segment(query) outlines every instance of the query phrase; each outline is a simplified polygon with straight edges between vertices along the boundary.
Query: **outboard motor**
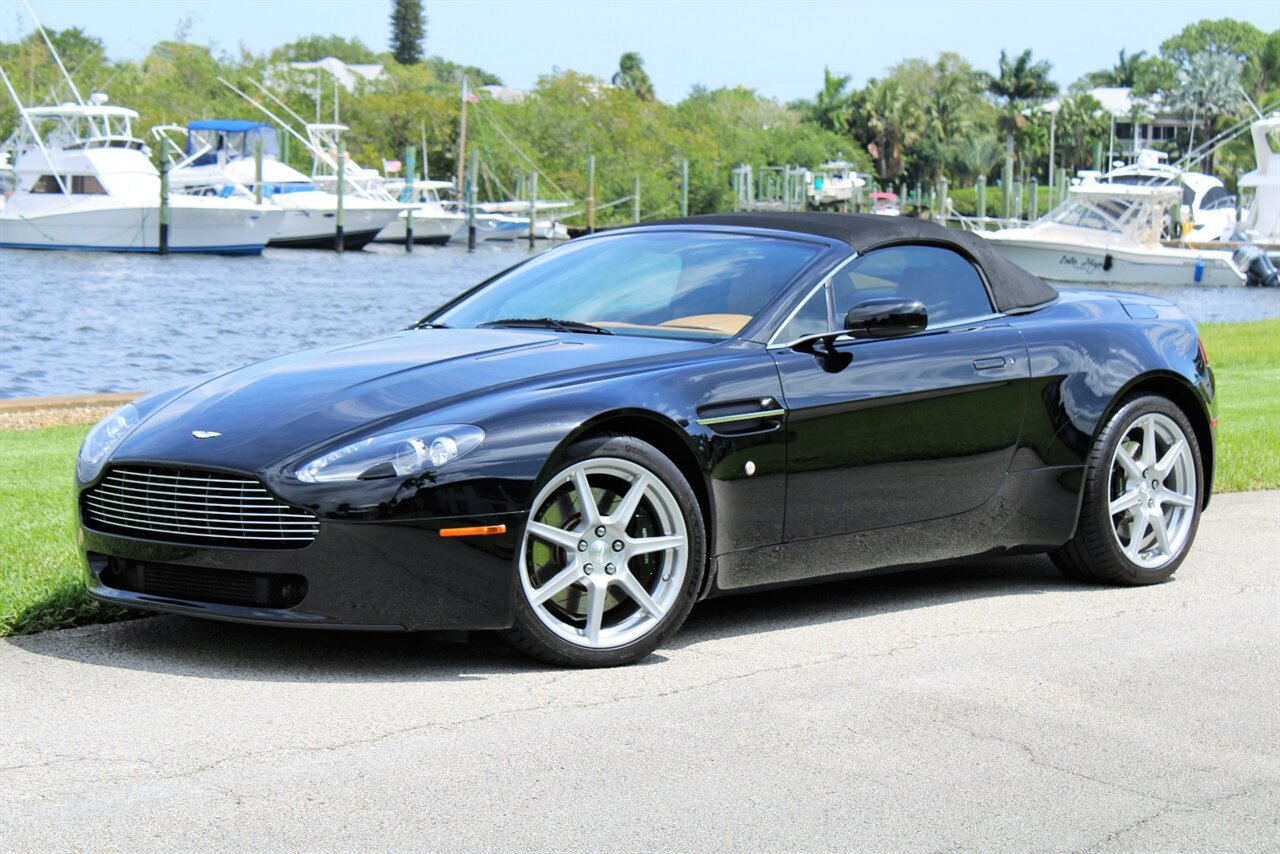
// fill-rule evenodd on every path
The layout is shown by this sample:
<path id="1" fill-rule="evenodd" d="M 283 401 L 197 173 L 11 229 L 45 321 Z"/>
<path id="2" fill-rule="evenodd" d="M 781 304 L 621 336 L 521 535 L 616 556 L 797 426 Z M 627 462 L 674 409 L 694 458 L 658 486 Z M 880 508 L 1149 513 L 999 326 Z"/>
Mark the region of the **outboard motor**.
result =
<path id="1" fill-rule="evenodd" d="M 1236 249 L 1233 254 L 1233 259 L 1238 268 L 1246 273 L 1246 285 L 1252 287 L 1280 287 L 1280 274 L 1275 265 L 1265 252 L 1255 245 L 1247 244 Z"/>

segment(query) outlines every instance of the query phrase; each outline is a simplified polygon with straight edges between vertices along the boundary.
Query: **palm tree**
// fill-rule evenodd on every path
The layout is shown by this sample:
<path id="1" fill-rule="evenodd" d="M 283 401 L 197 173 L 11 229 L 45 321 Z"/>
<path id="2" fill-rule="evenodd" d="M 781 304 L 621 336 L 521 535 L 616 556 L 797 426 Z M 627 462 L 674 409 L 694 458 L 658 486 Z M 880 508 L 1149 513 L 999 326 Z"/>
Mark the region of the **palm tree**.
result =
<path id="1" fill-rule="evenodd" d="M 1032 50 L 1028 49 L 1011 62 L 1005 51 L 1001 51 L 998 77 L 989 77 L 986 88 L 992 94 L 1005 100 L 1005 114 L 999 124 L 1006 137 L 1006 157 L 1012 159 L 1014 152 L 1014 134 L 1025 122 L 1020 109 L 1030 103 L 1051 97 L 1058 92 L 1058 86 L 1048 78 L 1052 66 L 1048 61 L 1032 62 Z"/>
<path id="2" fill-rule="evenodd" d="M 862 94 L 862 109 L 857 112 L 862 118 L 868 150 L 875 162 L 877 174 L 881 181 L 892 180 L 904 171 L 903 148 L 916 142 L 917 117 L 913 103 L 906 97 L 898 80 L 893 77 L 882 81 L 871 80 Z"/>
<path id="3" fill-rule="evenodd" d="M 651 81 L 643 67 L 643 60 L 640 54 L 636 52 L 626 52 L 620 58 L 618 71 L 613 75 L 612 80 L 613 85 L 630 90 L 642 101 L 653 101 L 655 97 L 654 89 Z"/>
<path id="4" fill-rule="evenodd" d="M 1192 55 L 1185 70 L 1178 72 L 1178 87 L 1169 93 L 1168 107 L 1191 117 L 1193 138 L 1188 147 L 1193 148 L 1197 118 L 1204 120 L 1206 141 L 1215 135 L 1221 118 L 1235 114 L 1245 105 L 1244 92 L 1240 82 L 1243 63 L 1234 57 L 1206 51 Z M 1206 158 L 1205 171 L 1212 172 L 1212 153 Z"/>
<path id="5" fill-rule="evenodd" d="M 848 131 L 851 115 L 850 96 L 844 91 L 851 78 L 849 75 L 833 75 L 828 68 L 824 68 L 824 80 L 823 89 L 818 93 L 813 108 L 814 119 L 822 126 L 837 133 L 844 133 Z"/>
<path id="6" fill-rule="evenodd" d="M 955 147 L 955 161 L 963 170 L 967 179 L 975 179 L 980 175 L 987 175 L 998 166 L 1003 158 L 1003 154 L 1000 144 L 994 136 L 986 135 L 978 136 L 973 135 L 963 138 Z"/>

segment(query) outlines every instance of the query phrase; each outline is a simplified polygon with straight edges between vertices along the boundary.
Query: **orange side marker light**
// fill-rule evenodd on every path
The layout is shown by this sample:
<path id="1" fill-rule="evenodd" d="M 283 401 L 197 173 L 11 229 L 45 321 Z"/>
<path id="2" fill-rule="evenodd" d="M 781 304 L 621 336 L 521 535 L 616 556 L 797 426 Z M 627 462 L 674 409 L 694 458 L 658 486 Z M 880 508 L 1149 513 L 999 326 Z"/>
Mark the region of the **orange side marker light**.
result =
<path id="1" fill-rule="evenodd" d="M 496 525 L 467 527 L 445 528 L 440 530 L 440 537 L 460 537 L 497 535 L 506 533 L 507 528 L 505 524 Z"/>

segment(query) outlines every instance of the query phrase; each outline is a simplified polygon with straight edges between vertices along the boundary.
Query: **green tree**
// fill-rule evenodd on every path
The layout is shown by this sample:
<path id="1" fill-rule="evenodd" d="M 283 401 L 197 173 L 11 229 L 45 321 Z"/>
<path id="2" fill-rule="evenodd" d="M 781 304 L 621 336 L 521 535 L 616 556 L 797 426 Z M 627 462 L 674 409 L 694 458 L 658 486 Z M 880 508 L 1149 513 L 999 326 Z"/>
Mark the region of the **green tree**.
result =
<path id="1" fill-rule="evenodd" d="M 375 62 L 377 57 L 373 50 L 355 37 L 348 39 L 338 35 L 320 35 L 316 34 L 300 38 L 281 47 L 272 52 L 272 57 L 284 61 L 313 62 L 329 57 L 333 57 L 350 64 L 369 63 Z"/>
<path id="2" fill-rule="evenodd" d="M 612 84 L 632 92 L 642 101 L 655 101 L 655 92 L 649 76 L 643 67 L 643 60 L 640 54 L 636 52 L 624 52 L 620 58 L 619 63 L 619 70 L 612 76 Z"/>
<path id="3" fill-rule="evenodd" d="M 849 75 L 833 75 L 828 67 L 824 67 L 824 79 L 823 86 L 810 108 L 810 114 L 815 121 L 824 128 L 839 133 L 848 132 L 851 120 L 851 101 L 846 89 L 851 79 Z"/>
<path id="4" fill-rule="evenodd" d="M 1225 18 L 1218 20 L 1203 20 L 1185 27 L 1180 33 L 1161 44 L 1161 54 L 1184 72 L 1189 72 L 1194 57 L 1204 53 L 1232 58 L 1243 64 L 1240 83 L 1251 97 L 1259 100 L 1280 81 L 1280 44 L 1274 44 L 1280 36 L 1280 31 L 1274 31 L 1269 35 L 1246 22 Z M 1168 89 L 1174 89 L 1175 81 L 1169 81 Z M 1273 54 L 1268 56 L 1269 45 Z"/>
<path id="5" fill-rule="evenodd" d="M 1229 54 L 1203 51 L 1190 57 L 1185 69 L 1179 72 L 1178 86 L 1168 94 L 1167 104 L 1170 108 L 1191 118 L 1193 134 L 1197 122 L 1204 122 L 1204 135 L 1200 142 L 1207 141 L 1217 135 L 1222 119 L 1240 113 L 1245 104 L 1244 93 L 1239 80 L 1245 63 Z M 1206 160 L 1206 171 L 1212 171 L 1212 153 Z"/>
<path id="6" fill-rule="evenodd" d="M 987 89 L 991 94 L 1005 101 L 1005 109 L 1000 122 L 1000 130 L 1006 135 L 1006 157 L 1014 156 L 1015 134 L 1027 123 L 1021 109 L 1033 102 L 1051 97 L 1057 93 L 1059 87 L 1048 78 L 1052 65 L 1046 61 L 1036 62 L 1032 61 L 1032 51 L 1028 48 L 1012 61 L 1002 49 L 999 64 L 999 76 L 988 78 Z"/>
<path id="7" fill-rule="evenodd" d="M 954 154 L 954 162 L 961 168 L 961 180 L 973 181 L 980 175 L 989 176 L 999 166 L 1004 157 L 1003 148 L 994 135 L 988 134 L 983 135 L 973 134 L 967 135 L 957 142 Z"/>
<path id="8" fill-rule="evenodd" d="M 874 162 L 877 175 L 881 181 L 889 181 L 904 173 L 906 150 L 916 142 L 919 124 L 917 105 L 905 93 L 900 80 L 890 77 L 882 80 L 871 79 L 855 100 L 855 132 L 864 143 Z"/>
<path id="9" fill-rule="evenodd" d="M 1061 165 L 1071 173 L 1090 165 L 1094 140 L 1101 140 L 1105 142 L 1110 132 L 1109 119 L 1099 101 L 1086 93 L 1068 95 L 1062 99 L 1056 122 L 1056 157 Z"/>
<path id="10" fill-rule="evenodd" d="M 426 37 L 426 25 L 427 21 L 422 8 L 422 0 L 394 0 L 391 18 L 391 44 L 395 61 L 403 65 L 411 65 L 420 62 L 423 57 L 423 48 Z"/>
<path id="11" fill-rule="evenodd" d="M 1232 57 L 1242 62 L 1261 50 L 1265 37 L 1263 32 L 1250 23 L 1225 18 L 1218 20 L 1203 20 L 1185 27 L 1179 34 L 1164 41 L 1160 47 L 1161 54 L 1185 70 L 1197 54 L 1208 53 Z"/>

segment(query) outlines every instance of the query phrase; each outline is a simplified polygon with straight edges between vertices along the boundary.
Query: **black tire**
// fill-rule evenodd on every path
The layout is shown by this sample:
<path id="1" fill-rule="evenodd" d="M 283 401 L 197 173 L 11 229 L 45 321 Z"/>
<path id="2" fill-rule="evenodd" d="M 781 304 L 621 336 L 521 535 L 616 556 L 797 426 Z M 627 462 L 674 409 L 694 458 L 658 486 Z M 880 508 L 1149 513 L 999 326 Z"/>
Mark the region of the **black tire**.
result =
<path id="1" fill-rule="evenodd" d="M 1094 583 L 1133 586 L 1154 584 L 1168 580 L 1183 562 L 1194 540 L 1203 503 L 1204 476 L 1202 458 L 1195 432 L 1185 413 L 1167 398 L 1146 393 L 1124 400 L 1098 436 L 1087 463 L 1080 517 L 1073 539 L 1049 555 L 1061 571 L 1071 578 Z M 1174 463 L 1182 479 L 1179 502 L 1190 496 L 1190 506 L 1174 505 L 1164 482 L 1176 468 L 1161 474 L 1155 466 L 1144 468 L 1142 478 L 1128 472 L 1116 453 L 1122 442 L 1128 447 L 1152 430 L 1156 455 L 1170 456 L 1174 425 L 1190 456 Z M 1151 509 L 1161 514 L 1159 524 L 1171 546 L 1165 551 L 1159 542 L 1153 542 L 1149 551 L 1143 551 L 1142 543 L 1157 537 Z M 1131 559 L 1120 539 L 1128 532 L 1130 548 L 1134 546 L 1134 530 L 1151 532 L 1138 535 L 1137 560 Z M 1140 499 L 1136 508 L 1111 513 L 1112 502 L 1132 500 L 1133 495 Z M 1187 479 L 1194 479 L 1193 489 L 1183 495 Z M 1168 514 L 1162 496 L 1169 497 Z M 1133 463 L 1142 469 L 1141 459 Z M 1129 489 L 1136 480 L 1140 486 Z M 1168 527 L 1171 518 L 1176 528 Z"/>
<path id="2" fill-rule="evenodd" d="M 655 447 L 632 436 L 610 433 L 591 436 L 572 445 L 557 461 L 539 487 L 525 524 L 515 561 L 517 578 L 514 626 L 503 634 L 507 642 L 526 655 L 553 664 L 585 668 L 619 666 L 643 659 L 679 629 L 696 600 L 707 567 L 706 536 L 698 499 L 681 471 Z M 604 578 L 597 569 L 591 579 L 584 577 L 562 589 L 576 604 L 591 596 L 590 584 L 603 585 L 613 598 L 600 594 L 608 608 L 595 623 L 600 646 L 592 647 L 586 633 L 590 624 L 590 598 L 580 614 L 556 597 L 540 605 L 530 600 L 547 580 L 534 587 L 536 547 L 553 556 L 544 563 L 556 574 L 588 560 L 599 544 L 616 536 L 619 526 L 611 527 L 608 534 L 577 556 L 566 546 L 553 546 L 529 532 L 534 521 L 566 530 L 582 529 L 571 537 L 591 537 L 583 509 L 577 518 L 572 517 L 574 501 L 581 508 L 580 491 L 565 480 L 568 472 L 587 470 L 591 490 L 610 478 L 594 469 L 602 466 L 625 466 L 653 477 L 662 487 L 648 487 L 659 496 L 642 495 L 639 502 L 648 502 L 629 519 L 618 522 L 630 534 L 642 511 L 659 518 L 658 504 L 665 506 L 668 527 L 675 531 L 682 525 L 687 546 L 677 551 L 632 557 L 624 552 L 616 570 L 609 563 L 611 579 Z M 637 561 L 656 564 L 645 592 L 653 605 L 665 600 L 669 605 L 659 618 L 645 612 L 637 600 L 631 600 L 622 581 L 624 573 L 631 583 L 644 575 L 630 573 Z M 636 633 L 649 624 L 642 634 L 615 645 L 604 642 L 604 619 L 621 612 L 624 626 L 628 618 L 641 622 L 630 630 Z M 621 513 L 623 493 L 620 485 L 614 496 L 592 497 L 607 509 L 616 497 L 613 513 Z M 583 628 L 571 628 L 571 620 L 582 619 Z M 552 509 L 560 512 L 550 523 Z M 582 635 L 568 640 L 565 633 Z"/>

